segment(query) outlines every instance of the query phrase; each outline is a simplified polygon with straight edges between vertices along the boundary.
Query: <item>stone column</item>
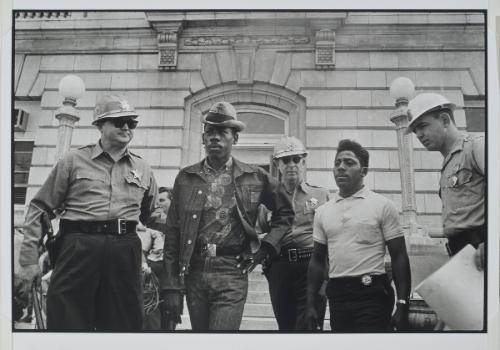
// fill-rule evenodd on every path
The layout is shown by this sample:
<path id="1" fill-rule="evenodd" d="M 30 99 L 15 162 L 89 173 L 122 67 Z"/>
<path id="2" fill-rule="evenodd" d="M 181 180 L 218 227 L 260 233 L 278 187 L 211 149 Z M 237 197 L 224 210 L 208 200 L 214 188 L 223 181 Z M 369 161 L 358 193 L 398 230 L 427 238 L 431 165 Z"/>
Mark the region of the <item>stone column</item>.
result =
<path id="1" fill-rule="evenodd" d="M 76 122 L 80 120 L 77 109 L 75 108 L 76 104 L 76 99 L 74 102 L 69 99 L 65 99 L 62 106 L 57 110 L 55 116 L 59 121 L 58 133 L 58 137 L 56 149 L 56 157 L 55 161 L 57 162 L 62 156 L 64 154 L 70 150 L 71 143 L 74 126 Z"/>

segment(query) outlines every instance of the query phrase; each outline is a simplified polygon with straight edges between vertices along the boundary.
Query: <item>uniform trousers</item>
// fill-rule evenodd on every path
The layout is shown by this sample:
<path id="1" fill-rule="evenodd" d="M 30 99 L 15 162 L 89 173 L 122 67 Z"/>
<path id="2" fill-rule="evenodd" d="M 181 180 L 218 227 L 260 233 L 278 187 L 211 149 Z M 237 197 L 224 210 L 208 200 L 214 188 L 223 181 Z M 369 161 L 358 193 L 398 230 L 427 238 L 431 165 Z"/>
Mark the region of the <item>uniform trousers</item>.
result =
<path id="1" fill-rule="evenodd" d="M 140 331 L 142 327 L 143 313 L 143 298 L 141 280 L 141 242 L 136 233 L 130 233 L 122 236 L 101 233 L 97 234 L 81 233 L 63 233 L 61 249 L 51 279 L 47 295 L 47 329 L 52 330 L 88 330 L 111 331 Z"/>
<path id="2" fill-rule="evenodd" d="M 468 230 L 459 232 L 449 236 L 447 246 L 449 255 L 452 256 L 457 253 L 467 245 L 471 244 L 476 250 L 479 244 L 486 241 L 487 232 L 486 227 L 479 227 L 472 229 Z"/>
<path id="3" fill-rule="evenodd" d="M 332 331 L 342 333 L 362 332 L 366 333 L 377 332 L 388 332 L 392 330 L 391 323 L 391 317 L 395 299 L 393 290 L 386 275 L 380 275 L 378 276 L 373 276 L 372 284 L 368 286 L 362 284 L 361 277 L 330 278 L 327 287 L 327 294 L 330 306 L 330 322 Z"/>
<path id="4" fill-rule="evenodd" d="M 242 319 L 244 306 L 248 291 L 248 274 L 237 267 L 239 260 L 234 256 L 205 257 L 193 254 L 189 274 L 185 276 L 186 298 L 191 324 L 194 331 L 221 330 L 239 330 Z"/>
<path id="5" fill-rule="evenodd" d="M 308 330 L 305 315 L 307 300 L 307 275 L 309 259 L 305 259 L 299 262 L 290 262 L 286 259 L 282 258 L 278 258 L 271 263 L 269 267 L 265 270 L 265 275 L 268 281 L 271 301 L 276 320 L 280 331 Z M 318 294 L 315 301 L 315 307 L 318 318 L 318 323 L 322 330 L 326 309 L 326 297 Z"/>

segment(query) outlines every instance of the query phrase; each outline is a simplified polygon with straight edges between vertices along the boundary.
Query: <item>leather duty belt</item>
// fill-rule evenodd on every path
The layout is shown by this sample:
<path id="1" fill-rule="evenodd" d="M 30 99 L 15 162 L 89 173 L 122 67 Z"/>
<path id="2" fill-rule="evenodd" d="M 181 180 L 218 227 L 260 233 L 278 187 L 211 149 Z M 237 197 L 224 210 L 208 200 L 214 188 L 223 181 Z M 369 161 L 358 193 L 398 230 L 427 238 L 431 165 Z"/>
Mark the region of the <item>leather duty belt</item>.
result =
<path id="1" fill-rule="evenodd" d="M 311 258 L 313 250 L 312 248 L 282 248 L 280 253 L 280 257 L 285 259 L 286 260 L 291 263 L 295 263 L 307 261 Z"/>
<path id="2" fill-rule="evenodd" d="M 62 219 L 59 223 L 63 233 L 75 233 L 102 234 L 125 235 L 131 233 L 135 233 L 136 231 L 137 222 L 132 220 L 118 219 L 103 221 L 76 221 L 66 220 Z"/>

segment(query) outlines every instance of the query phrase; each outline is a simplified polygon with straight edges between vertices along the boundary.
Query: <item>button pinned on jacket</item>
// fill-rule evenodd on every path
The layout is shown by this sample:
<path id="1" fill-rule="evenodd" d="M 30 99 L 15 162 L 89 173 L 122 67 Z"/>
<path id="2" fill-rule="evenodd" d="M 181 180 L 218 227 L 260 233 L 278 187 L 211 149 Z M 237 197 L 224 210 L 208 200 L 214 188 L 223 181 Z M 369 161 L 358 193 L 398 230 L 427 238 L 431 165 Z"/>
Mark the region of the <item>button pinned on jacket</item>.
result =
<path id="1" fill-rule="evenodd" d="M 199 190 L 198 193 L 200 196 L 202 194 L 202 190 Z"/>
<path id="2" fill-rule="evenodd" d="M 192 240 L 188 240 L 187 243 L 188 245 L 192 244 Z"/>
<path id="3" fill-rule="evenodd" d="M 195 214 L 193 214 L 192 218 L 195 219 L 197 219 L 197 215 Z"/>

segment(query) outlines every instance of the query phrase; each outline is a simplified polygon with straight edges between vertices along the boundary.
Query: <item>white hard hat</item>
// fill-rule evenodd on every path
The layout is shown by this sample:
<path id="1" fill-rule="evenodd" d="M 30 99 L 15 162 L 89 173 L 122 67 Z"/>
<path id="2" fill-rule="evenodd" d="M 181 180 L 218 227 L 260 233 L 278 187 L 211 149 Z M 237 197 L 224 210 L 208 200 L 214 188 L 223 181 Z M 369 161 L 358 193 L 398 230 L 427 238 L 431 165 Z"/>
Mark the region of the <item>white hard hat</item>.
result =
<path id="1" fill-rule="evenodd" d="M 405 132 L 407 135 L 413 131 L 413 126 L 417 119 L 426 114 L 435 111 L 443 109 L 455 110 L 455 104 L 451 103 L 448 99 L 441 95 L 436 93 L 421 93 L 411 100 L 408 105 L 408 114 L 410 118 L 410 122 Z"/>
<path id="2" fill-rule="evenodd" d="M 294 155 L 307 155 L 307 152 L 302 142 L 298 139 L 294 137 L 285 136 L 276 144 L 274 149 L 273 158 L 276 159 L 283 157 Z"/>

